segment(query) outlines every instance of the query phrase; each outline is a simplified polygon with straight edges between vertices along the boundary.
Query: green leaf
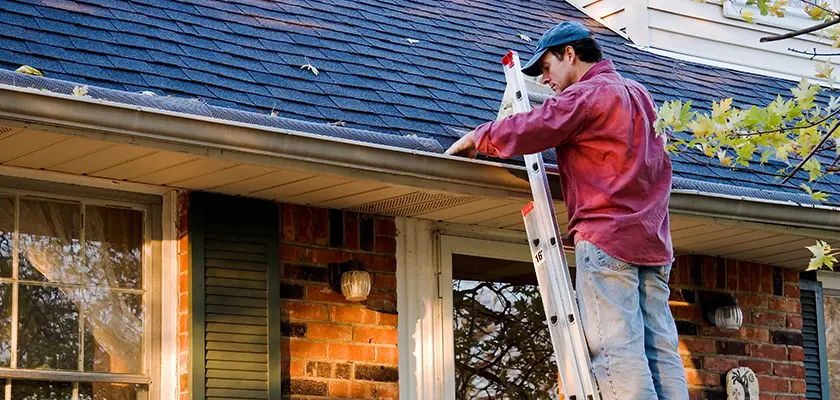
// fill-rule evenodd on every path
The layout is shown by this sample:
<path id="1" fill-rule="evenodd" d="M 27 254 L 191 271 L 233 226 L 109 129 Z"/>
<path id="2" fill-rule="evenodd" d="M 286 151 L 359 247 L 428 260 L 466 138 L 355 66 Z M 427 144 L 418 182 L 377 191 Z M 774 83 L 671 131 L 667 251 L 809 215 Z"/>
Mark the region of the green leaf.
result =
<path id="1" fill-rule="evenodd" d="M 821 175 L 821 164 L 814 156 L 803 165 L 802 169 L 809 172 L 809 181 L 812 182 Z"/>
<path id="2" fill-rule="evenodd" d="M 725 116 L 727 112 L 731 109 L 732 98 L 722 100 L 718 103 L 713 102 L 713 109 L 712 118 L 721 122 L 724 120 L 720 118 Z"/>
<path id="3" fill-rule="evenodd" d="M 827 202 L 828 199 L 830 195 L 826 193 L 817 191 L 818 192 L 815 192 L 809 187 L 805 184 L 800 185 L 800 189 L 801 188 L 813 198 L 816 200 L 823 202 Z"/>
<path id="4" fill-rule="evenodd" d="M 811 252 L 813 256 L 810 260 L 807 271 L 816 270 L 821 268 L 824 266 L 833 269 L 833 265 L 838 261 L 831 253 L 832 247 L 822 240 L 818 240 L 815 245 L 805 247 Z"/>
<path id="5" fill-rule="evenodd" d="M 748 23 L 754 23 L 755 13 L 751 11 L 747 10 L 745 10 L 740 13 L 742 18 Z"/>
<path id="6" fill-rule="evenodd" d="M 692 122 L 688 124 L 688 128 L 693 132 L 695 136 L 701 138 L 706 137 L 712 134 L 716 129 L 717 125 L 714 120 L 713 120 L 706 115 L 700 115 Z"/>

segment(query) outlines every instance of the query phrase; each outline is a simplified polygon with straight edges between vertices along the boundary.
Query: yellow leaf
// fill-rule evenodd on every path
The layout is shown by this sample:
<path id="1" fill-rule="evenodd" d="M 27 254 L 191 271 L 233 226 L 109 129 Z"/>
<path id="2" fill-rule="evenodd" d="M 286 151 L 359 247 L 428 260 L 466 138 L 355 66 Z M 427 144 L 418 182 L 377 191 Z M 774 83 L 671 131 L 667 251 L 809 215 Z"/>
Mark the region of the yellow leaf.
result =
<path id="1" fill-rule="evenodd" d="M 810 260 L 807 271 L 820 269 L 824 266 L 833 269 L 833 265 L 838 261 L 831 253 L 832 249 L 825 241 L 818 240 L 815 245 L 805 247 L 811 252 L 813 256 Z"/>
<path id="2" fill-rule="evenodd" d="M 73 96 L 82 97 L 83 97 L 87 96 L 88 90 L 88 86 L 75 86 L 73 90 Z"/>
<path id="3" fill-rule="evenodd" d="M 755 13 L 751 11 L 746 10 L 741 12 L 741 16 L 744 20 L 745 21 L 749 23 L 754 23 Z"/>
<path id="4" fill-rule="evenodd" d="M 717 119 L 722 116 L 731 109 L 732 98 L 728 98 L 722 100 L 718 103 L 713 102 L 713 111 L 712 118 Z"/>
<path id="5" fill-rule="evenodd" d="M 815 64 L 815 68 L 817 73 L 816 76 L 820 78 L 827 79 L 832 76 L 834 69 L 833 65 L 827 58 L 824 62 Z"/>
<path id="6" fill-rule="evenodd" d="M 22 65 L 22 66 L 18 68 L 15 72 L 31 75 L 38 76 L 44 76 L 42 72 L 37 69 L 34 68 L 27 65 Z"/>

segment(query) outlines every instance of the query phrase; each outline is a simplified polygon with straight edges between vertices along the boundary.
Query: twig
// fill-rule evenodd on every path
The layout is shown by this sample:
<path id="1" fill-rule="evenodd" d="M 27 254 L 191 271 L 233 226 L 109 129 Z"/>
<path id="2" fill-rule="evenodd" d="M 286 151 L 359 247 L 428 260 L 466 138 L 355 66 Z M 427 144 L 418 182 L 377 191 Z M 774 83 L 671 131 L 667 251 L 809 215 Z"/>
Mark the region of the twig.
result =
<path id="1" fill-rule="evenodd" d="M 829 130 L 814 149 L 791 171 L 781 183 L 783 185 L 787 183 L 804 165 L 806 163 L 814 156 L 827 141 L 832 135 L 835 130 L 840 126 L 840 122 L 838 122 Z"/>
<path id="2" fill-rule="evenodd" d="M 741 134 L 736 135 L 740 137 L 745 137 L 754 136 L 773 133 L 783 133 L 787 130 L 800 129 L 805 129 L 813 127 L 819 125 L 840 113 L 840 107 L 833 111 L 822 119 L 815 122 L 808 122 L 810 123 L 802 126 L 786 127 L 764 131 L 758 131 Z M 732 135 L 735 136 L 734 132 Z"/>
<path id="3" fill-rule="evenodd" d="M 796 54 L 811 55 L 810 59 L 812 60 L 816 57 L 827 57 L 840 56 L 840 53 L 818 53 L 814 47 L 811 52 L 799 50 L 791 48 L 788 48 L 788 51 L 792 52 Z"/>
<path id="4" fill-rule="evenodd" d="M 763 37 L 759 40 L 762 43 L 777 41 L 792 38 L 800 35 L 809 33 L 823 29 L 840 23 L 840 18 L 836 18 L 807 28 L 789 32 L 784 34 Z"/>
<path id="5" fill-rule="evenodd" d="M 836 12 L 836 11 L 829 8 L 827 8 L 817 3 L 807 0 L 799 0 L 806 4 L 819 9 L 836 16 L 840 16 L 840 13 Z"/>

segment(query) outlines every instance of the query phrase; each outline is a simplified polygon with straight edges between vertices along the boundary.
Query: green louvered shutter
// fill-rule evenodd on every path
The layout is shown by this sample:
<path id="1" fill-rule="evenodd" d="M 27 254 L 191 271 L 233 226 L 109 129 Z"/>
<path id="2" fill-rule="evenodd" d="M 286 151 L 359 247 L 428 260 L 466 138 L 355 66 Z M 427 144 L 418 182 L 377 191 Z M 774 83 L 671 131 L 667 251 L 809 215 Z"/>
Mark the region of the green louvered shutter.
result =
<path id="1" fill-rule="evenodd" d="M 200 193 L 190 194 L 189 228 L 192 265 L 191 288 L 192 321 L 191 328 L 192 362 L 191 369 L 193 386 L 189 389 L 195 399 L 280 399 L 279 290 L 278 244 L 279 220 L 277 204 L 271 202 Z"/>
<path id="2" fill-rule="evenodd" d="M 806 377 L 806 399 L 829 399 L 828 373 L 824 321 L 822 286 L 819 282 L 803 280 L 800 283 L 800 296 L 803 325 L 802 331 L 804 339 L 804 346 Z"/>

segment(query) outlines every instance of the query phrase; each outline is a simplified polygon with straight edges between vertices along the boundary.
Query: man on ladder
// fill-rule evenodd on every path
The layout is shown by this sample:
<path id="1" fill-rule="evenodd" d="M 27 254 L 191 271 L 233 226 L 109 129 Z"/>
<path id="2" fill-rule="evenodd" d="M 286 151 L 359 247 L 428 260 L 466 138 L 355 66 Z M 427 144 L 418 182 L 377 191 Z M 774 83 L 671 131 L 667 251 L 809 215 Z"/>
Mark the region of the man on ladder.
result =
<path id="1" fill-rule="evenodd" d="M 535 54 L 522 70 L 528 76 L 542 75 L 542 82 L 558 93 L 535 110 L 512 115 L 502 120 L 485 123 L 463 137 L 447 150 L 447 154 L 473 157 L 479 152 L 501 158 L 538 153 L 555 147 L 565 203 L 569 216 L 569 233 L 574 241 L 577 265 L 576 288 L 581 320 L 601 398 L 605 400 L 649 399 L 688 400 L 684 368 L 679 353 L 676 327 L 668 305 L 669 291 L 667 282 L 673 260 L 668 207 L 671 184 L 671 165 L 662 138 L 656 137 L 653 125 L 656 119 L 654 102 L 646 89 L 635 81 L 622 78 L 609 60 L 602 60 L 601 50 L 589 30 L 579 23 L 565 21 L 548 30 L 539 40 Z"/>

